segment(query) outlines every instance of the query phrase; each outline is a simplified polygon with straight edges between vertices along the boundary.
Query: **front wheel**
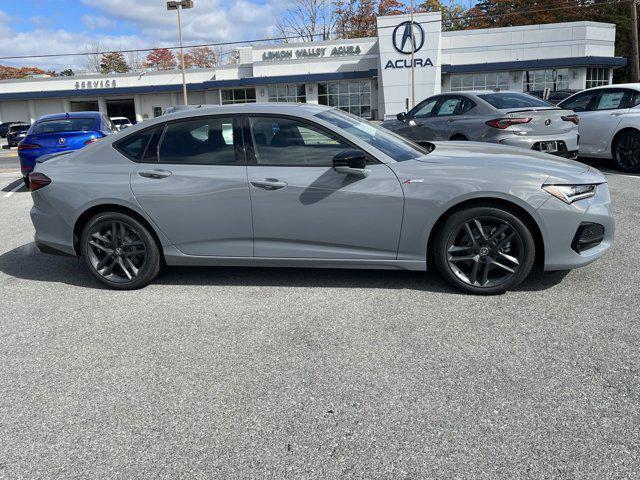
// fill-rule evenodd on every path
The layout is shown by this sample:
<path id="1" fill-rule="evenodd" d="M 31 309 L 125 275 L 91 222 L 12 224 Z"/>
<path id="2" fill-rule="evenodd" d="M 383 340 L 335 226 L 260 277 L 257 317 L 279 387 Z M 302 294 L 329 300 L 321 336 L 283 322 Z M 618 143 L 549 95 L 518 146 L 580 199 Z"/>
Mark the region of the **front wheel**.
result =
<path id="1" fill-rule="evenodd" d="M 84 261 L 91 273 L 103 284 L 113 289 L 129 290 L 143 287 L 150 283 L 157 275 L 160 269 L 160 251 L 153 237 L 145 225 L 128 215 L 117 212 L 106 212 L 97 215 L 90 220 L 83 230 L 81 238 L 81 253 Z"/>
<path id="2" fill-rule="evenodd" d="M 499 207 L 472 207 L 457 212 L 448 219 L 437 234 L 435 245 L 435 259 L 439 271 L 449 283 L 466 292 L 477 294 L 499 294 L 513 288 L 522 282 L 531 270 L 535 256 L 535 243 L 530 230 L 522 220 L 512 213 Z"/>
<path id="3" fill-rule="evenodd" d="M 633 131 L 629 131 L 621 134 L 616 141 L 613 150 L 613 156 L 617 168 L 625 172 L 635 173 L 640 172 L 640 132 Z"/>

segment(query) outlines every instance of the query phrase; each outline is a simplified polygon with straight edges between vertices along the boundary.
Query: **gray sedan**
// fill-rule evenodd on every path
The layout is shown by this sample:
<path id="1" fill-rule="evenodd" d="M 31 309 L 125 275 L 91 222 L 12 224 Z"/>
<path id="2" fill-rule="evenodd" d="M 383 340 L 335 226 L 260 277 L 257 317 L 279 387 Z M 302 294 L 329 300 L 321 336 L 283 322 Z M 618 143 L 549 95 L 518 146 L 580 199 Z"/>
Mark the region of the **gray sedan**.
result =
<path id="1" fill-rule="evenodd" d="M 526 148 L 571 158 L 576 158 L 578 149 L 578 129 L 579 117 L 572 111 L 559 108 L 545 101 L 524 93 L 516 92 L 488 92 L 460 92 L 439 95 L 428 98 L 406 113 L 399 113 L 396 119 L 383 122 L 382 126 L 416 142 L 428 142 L 436 140 L 468 140 L 495 143 Z"/>
<path id="2" fill-rule="evenodd" d="M 95 278 L 111 288 L 134 289 L 150 283 L 164 265 L 209 265 L 355 268 L 423 270 L 435 266 L 451 284 L 467 292 L 488 294 L 504 292 L 523 281 L 535 263 L 547 270 L 561 270 L 582 266 L 602 256 L 612 244 L 614 229 L 607 180 L 597 171 L 578 163 L 518 148 L 474 143 L 433 143 L 427 149 L 343 111 L 315 105 L 255 104 L 199 108 L 161 117 L 133 127 L 74 152 L 39 163 L 29 177 L 34 205 L 30 214 L 36 230 L 35 242 L 42 251 L 79 256 Z"/>

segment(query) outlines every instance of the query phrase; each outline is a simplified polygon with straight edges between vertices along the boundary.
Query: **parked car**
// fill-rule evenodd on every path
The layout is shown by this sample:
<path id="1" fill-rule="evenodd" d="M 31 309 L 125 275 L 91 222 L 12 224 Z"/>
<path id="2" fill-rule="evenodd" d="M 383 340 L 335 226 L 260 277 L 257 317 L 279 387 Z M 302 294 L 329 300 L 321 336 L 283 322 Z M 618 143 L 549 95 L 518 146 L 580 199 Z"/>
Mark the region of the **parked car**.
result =
<path id="1" fill-rule="evenodd" d="M 579 92 L 581 90 L 570 90 L 558 90 L 550 92 L 548 96 L 545 100 L 554 105 L 556 105 L 567 98 L 574 94 Z M 528 93 L 542 99 L 544 95 L 544 91 L 536 91 L 526 92 Z"/>
<path id="2" fill-rule="evenodd" d="M 470 140 L 522 147 L 575 159 L 578 149 L 578 118 L 572 111 L 560 109 L 538 98 L 519 92 L 507 92 L 482 91 L 480 92 L 457 92 L 438 95 L 428 98 L 406 113 L 397 114 L 397 119 L 384 121 L 382 126 L 416 142 L 428 142 L 436 140 Z"/>
<path id="3" fill-rule="evenodd" d="M 133 124 L 128 118 L 124 117 L 111 117 L 110 119 L 117 130 L 119 131 L 129 127 L 133 126 Z"/>
<path id="4" fill-rule="evenodd" d="M 7 135 L 7 143 L 8 147 L 16 147 L 20 141 L 24 139 L 30 126 L 29 124 L 14 124 L 9 127 Z"/>
<path id="5" fill-rule="evenodd" d="M 0 123 L 0 137 L 2 138 L 6 138 L 8 133 L 8 130 L 11 125 L 14 125 L 24 123 L 22 122 L 2 122 L 4 123 Z"/>
<path id="6" fill-rule="evenodd" d="M 640 172 L 640 83 L 598 87 L 583 91 L 558 104 L 562 108 L 574 110 L 580 116 L 580 155 L 587 157 L 613 159 L 617 168 L 626 172 Z"/>
<path id="7" fill-rule="evenodd" d="M 56 251 L 79 257 L 100 282 L 115 289 L 137 289 L 154 280 L 162 265 L 207 265 L 363 268 L 424 270 L 435 265 L 449 282 L 467 292 L 492 295 L 514 287 L 526 277 L 535 261 L 546 270 L 565 270 L 581 266 L 600 258 L 613 243 L 614 226 L 607 182 L 603 175 L 586 165 L 524 149 L 467 142 L 435 142 L 427 149 L 348 113 L 320 105 L 260 103 L 194 109 L 150 120 L 81 150 L 38 163 L 30 178 L 34 205 L 31 211 L 36 243 L 44 252 Z"/>
<path id="8" fill-rule="evenodd" d="M 92 112 L 80 112 L 45 115 L 37 119 L 28 131 L 27 135 L 18 146 L 18 150 L 22 174 L 26 184 L 28 185 L 28 175 L 33 169 L 38 158 L 44 155 L 71 150 L 77 150 L 114 132 L 111 122 L 103 113 L 90 111 Z"/>

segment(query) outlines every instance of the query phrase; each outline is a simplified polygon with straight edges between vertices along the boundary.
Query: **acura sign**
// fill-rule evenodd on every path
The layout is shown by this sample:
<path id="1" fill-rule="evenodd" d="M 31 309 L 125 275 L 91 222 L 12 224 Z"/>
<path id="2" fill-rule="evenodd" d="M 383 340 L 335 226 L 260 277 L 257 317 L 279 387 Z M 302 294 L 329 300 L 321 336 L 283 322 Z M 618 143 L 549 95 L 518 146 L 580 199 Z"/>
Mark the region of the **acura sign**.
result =
<path id="1" fill-rule="evenodd" d="M 393 31 L 392 38 L 394 49 L 400 53 L 409 54 L 418 52 L 424 44 L 425 37 L 423 27 L 419 24 L 414 22 L 406 21 L 396 26 Z"/>

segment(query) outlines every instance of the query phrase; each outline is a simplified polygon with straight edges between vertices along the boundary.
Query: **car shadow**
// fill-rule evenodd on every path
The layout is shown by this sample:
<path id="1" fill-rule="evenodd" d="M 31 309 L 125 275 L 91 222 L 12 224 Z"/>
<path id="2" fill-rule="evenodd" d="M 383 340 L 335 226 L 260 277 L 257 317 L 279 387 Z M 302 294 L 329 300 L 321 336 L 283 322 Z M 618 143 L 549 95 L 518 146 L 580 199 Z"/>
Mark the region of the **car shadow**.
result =
<path id="1" fill-rule="evenodd" d="M 613 160 L 609 159 L 603 159 L 583 157 L 579 157 L 579 161 L 585 164 L 593 167 L 601 171 L 606 174 L 616 174 L 630 176 L 640 177 L 640 173 L 631 173 L 622 171 L 617 169 L 615 165 Z"/>
<path id="2" fill-rule="evenodd" d="M 24 186 L 24 182 L 22 178 L 15 180 L 10 183 L 0 190 L 2 192 L 10 192 L 20 185 L 22 185 L 22 188 L 18 191 L 23 191 L 21 190 L 27 191 L 26 186 Z"/>
<path id="3" fill-rule="evenodd" d="M 437 273 L 413 271 L 304 268 L 217 267 L 174 267 L 166 267 L 154 283 L 162 285 L 203 286 L 245 286 L 290 287 L 348 288 L 407 289 L 435 293 L 462 294 L 447 284 Z M 44 254 L 31 242 L 0 255 L 0 271 L 12 277 L 28 280 L 61 283 L 80 287 L 96 289 L 106 289 L 87 270 L 78 258 Z M 567 272 L 544 273 L 535 269 L 526 281 L 516 289 L 520 291 L 536 291 L 550 288 L 562 281 Z"/>

